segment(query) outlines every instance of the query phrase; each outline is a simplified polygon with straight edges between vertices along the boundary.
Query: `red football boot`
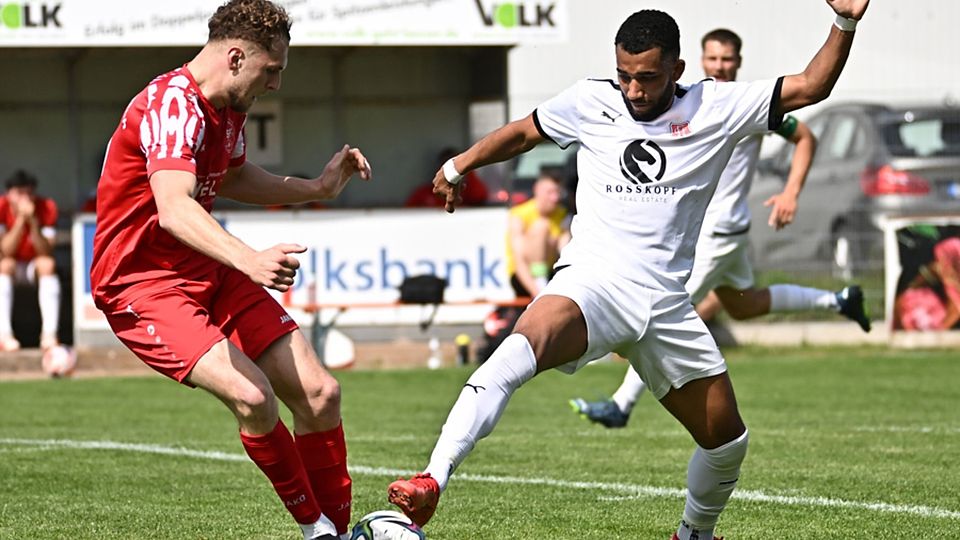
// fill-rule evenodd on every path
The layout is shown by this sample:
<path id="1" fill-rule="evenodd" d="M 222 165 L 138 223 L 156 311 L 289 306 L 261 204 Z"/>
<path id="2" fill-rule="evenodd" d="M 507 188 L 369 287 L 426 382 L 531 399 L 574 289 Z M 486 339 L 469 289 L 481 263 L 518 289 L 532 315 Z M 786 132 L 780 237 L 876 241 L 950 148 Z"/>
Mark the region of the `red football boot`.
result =
<path id="1" fill-rule="evenodd" d="M 437 506 L 440 493 L 438 482 L 428 474 L 418 473 L 408 480 L 400 479 L 390 484 L 388 491 L 388 498 L 389 502 L 399 507 L 402 512 L 421 528 L 432 518 Z"/>

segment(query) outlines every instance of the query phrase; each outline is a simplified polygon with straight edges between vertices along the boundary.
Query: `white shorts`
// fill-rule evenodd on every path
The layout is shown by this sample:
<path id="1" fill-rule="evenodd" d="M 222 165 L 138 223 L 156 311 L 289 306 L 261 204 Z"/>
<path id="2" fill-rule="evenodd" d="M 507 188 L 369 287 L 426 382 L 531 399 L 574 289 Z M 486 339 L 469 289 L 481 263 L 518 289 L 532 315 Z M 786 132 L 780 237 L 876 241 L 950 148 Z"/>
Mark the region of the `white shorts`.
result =
<path id="1" fill-rule="evenodd" d="M 698 240 L 693 268 L 686 286 L 694 305 L 698 303 L 712 290 L 721 286 L 727 286 L 737 290 L 744 290 L 752 288 L 754 284 L 754 278 L 749 258 L 749 236 L 745 233 L 731 236 L 714 236 L 707 234 L 701 236 Z"/>
<path id="2" fill-rule="evenodd" d="M 659 400 L 672 388 L 680 388 L 689 381 L 716 375 L 726 371 L 726 364 L 712 336 L 693 308 L 690 298 L 685 292 L 668 292 L 651 289 L 604 269 L 569 266 L 559 271 L 538 296 L 557 295 L 569 298 L 578 305 L 586 320 L 588 339 L 586 352 L 578 359 L 558 367 L 561 371 L 572 373 L 592 361 L 614 352 L 628 359 L 648 386 L 652 394 Z"/>

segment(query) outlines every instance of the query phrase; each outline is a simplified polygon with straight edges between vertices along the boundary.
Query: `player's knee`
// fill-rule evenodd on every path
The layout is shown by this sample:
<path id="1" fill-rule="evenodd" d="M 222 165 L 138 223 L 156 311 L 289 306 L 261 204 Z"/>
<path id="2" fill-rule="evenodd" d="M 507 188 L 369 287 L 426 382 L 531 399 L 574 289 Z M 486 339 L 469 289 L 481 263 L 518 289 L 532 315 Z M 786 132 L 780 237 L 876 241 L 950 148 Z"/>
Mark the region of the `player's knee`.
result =
<path id="1" fill-rule="evenodd" d="M 263 424 L 268 429 L 273 429 L 271 422 L 275 423 L 278 412 L 278 408 L 275 395 L 270 387 L 251 384 L 241 388 L 237 388 L 233 397 L 233 407 L 235 414 L 242 424 Z"/>
<path id="2" fill-rule="evenodd" d="M 54 275 L 55 271 L 55 260 L 49 256 L 38 256 L 35 260 L 35 266 L 37 274 L 40 276 Z"/>
<path id="3" fill-rule="evenodd" d="M 305 402 L 302 406 L 302 415 L 309 421 L 314 421 L 324 424 L 338 421 L 340 416 L 341 387 L 333 377 L 327 377 L 322 380 L 313 382 L 304 388 Z"/>
<path id="4" fill-rule="evenodd" d="M 16 261 L 11 257 L 2 257 L 0 260 L 0 273 L 8 275 L 13 275 L 15 271 L 16 265 Z"/>

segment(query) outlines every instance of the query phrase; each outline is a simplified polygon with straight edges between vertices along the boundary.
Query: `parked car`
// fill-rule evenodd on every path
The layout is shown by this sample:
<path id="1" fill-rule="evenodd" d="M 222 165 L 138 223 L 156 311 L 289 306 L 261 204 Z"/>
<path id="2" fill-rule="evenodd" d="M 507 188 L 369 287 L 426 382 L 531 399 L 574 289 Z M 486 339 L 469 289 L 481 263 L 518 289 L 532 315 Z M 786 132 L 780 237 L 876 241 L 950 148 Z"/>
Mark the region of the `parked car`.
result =
<path id="1" fill-rule="evenodd" d="M 765 224 L 770 210 L 762 205 L 764 201 L 783 189 L 795 145 L 787 144 L 772 156 L 760 161 L 749 200 L 753 221 L 751 235 L 754 264 L 759 269 L 833 269 L 838 276 L 848 279 L 863 270 L 882 267 L 882 235 L 879 227 L 882 216 L 899 216 L 960 214 L 960 109 L 949 106 L 928 105 L 911 107 L 896 107 L 864 103 L 830 105 L 806 121 L 818 139 L 817 152 L 800 199 L 798 214 L 793 224 L 778 232 Z"/>

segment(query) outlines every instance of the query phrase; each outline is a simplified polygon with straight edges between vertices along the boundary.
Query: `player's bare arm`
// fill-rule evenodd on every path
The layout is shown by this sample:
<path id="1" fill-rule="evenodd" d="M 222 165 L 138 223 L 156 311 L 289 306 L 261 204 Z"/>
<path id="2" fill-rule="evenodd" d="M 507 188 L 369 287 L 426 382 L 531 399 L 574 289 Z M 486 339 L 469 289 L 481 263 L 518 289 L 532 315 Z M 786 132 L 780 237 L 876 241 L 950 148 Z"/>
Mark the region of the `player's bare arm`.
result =
<path id="1" fill-rule="evenodd" d="M 768 221 L 768 225 L 779 230 L 790 224 L 795 218 L 798 205 L 798 199 L 804 185 L 814 157 L 817 143 L 816 138 L 807 125 L 799 121 L 795 131 L 788 140 L 796 146 L 784 190 L 779 194 L 773 196 L 764 202 L 764 206 L 772 207 Z"/>
<path id="2" fill-rule="evenodd" d="M 778 113 L 783 114 L 824 100 L 832 91 L 848 58 L 855 32 L 842 30 L 835 24 L 830 26 L 830 33 L 826 41 L 802 73 L 784 77 L 779 104 Z M 827 2 L 839 16 L 856 21 L 862 19 L 870 0 L 827 0 Z"/>
<path id="3" fill-rule="evenodd" d="M 22 218 L 23 223 L 29 225 L 28 233 L 36 254 L 48 256 L 52 254 L 53 249 L 52 240 L 43 235 L 42 231 L 43 227 L 37 218 L 36 209 L 36 203 L 32 197 L 24 196 L 19 199 L 18 206 L 18 210 L 19 214 Z"/>
<path id="4" fill-rule="evenodd" d="M 511 215 L 508 224 L 508 228 L 510 247 L 513 255 L 515 274 L 518 280 L 530 294 L 531 296 L 535 296 L 540 292 L 540 288 L 532 274 L 529 262 L 525 257 L 524 240 L 524 227 L 522 219 L 517 216 Z"/>
<path id="5" fill-rule="evenodd" d="M 483 166 L 508 160 L 531 149 L 544 140 L 537 128 L 532 114 L 522 119 L 511 122 L 487 135 L 464 152 L 452 159 L 456 171 L 461 175 Z M 433 183 L 434 193 L 446 199 L 445 211 L 452 213 L 460 201 L 460 189 L 459 184 L 450 183 L 442 168 L 436 173 Z"/>
<path id="6" fill-rule="evenodd" d="M 345 145 L 341 150 L 334 154 L 318 178 L 310 179 L 275 175 L 250 162 L 246 162 L 241 166 L 230 169 L 219 189 L 219 195 L 240 202 L 263 205 L 284 204 L 295 204 L 319 200 L 328 200 L 336 198 L 354 175 L 359 175 L 362 180 L 369 180 L 372 176 L 372 170 L 368 161 L 359 149 Z"/>
<path id="7" fill-rule="evenodd" d="M 299 262 L 291 254 L 304 252 L 307 248 L 293 244 L 279 244 L 264 251 L 256 251 L 223 229 L 219 223 L 192 197 L 196 184 L 196 177 L 191 173 L 180 171 L 159 171 L 150 176 L 150 184 L 156 202 L 160 226 L 187 246 L 245 274 L 257 284 L 284 292 L 292 285 Z"/>

